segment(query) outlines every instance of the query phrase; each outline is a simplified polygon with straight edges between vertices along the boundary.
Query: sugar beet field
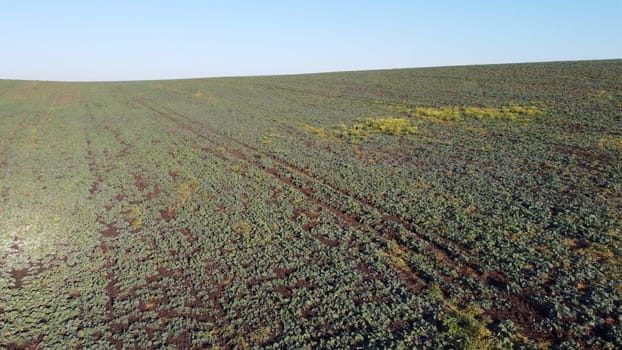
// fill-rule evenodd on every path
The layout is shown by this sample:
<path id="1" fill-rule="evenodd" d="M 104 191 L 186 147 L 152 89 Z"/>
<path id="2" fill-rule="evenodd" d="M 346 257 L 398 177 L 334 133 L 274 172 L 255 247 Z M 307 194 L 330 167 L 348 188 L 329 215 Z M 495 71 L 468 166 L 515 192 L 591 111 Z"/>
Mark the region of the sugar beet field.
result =
<path id="1" fill-rule="evenodd" d="M 0 348 L 46 349 L 273 348 L 365 348 L 496 349 L 515 348 L 612 349 L 622 347 L 622 60 L 416 69 L 289 76 L 110 83 L 64 83 L 0 80 Z"/>

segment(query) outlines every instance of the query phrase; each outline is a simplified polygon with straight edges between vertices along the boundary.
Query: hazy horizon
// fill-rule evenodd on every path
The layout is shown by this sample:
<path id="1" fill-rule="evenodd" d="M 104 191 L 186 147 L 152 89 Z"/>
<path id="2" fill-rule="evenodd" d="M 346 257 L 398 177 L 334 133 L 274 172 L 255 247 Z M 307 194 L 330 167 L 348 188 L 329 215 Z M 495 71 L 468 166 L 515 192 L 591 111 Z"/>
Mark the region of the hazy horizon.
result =
<path id="1" fill-rule="evenodd" d="M 351 73 L 362 72 L 385 71 L 398 70 L 421 69 L 447 68 L 466 67 L 505 65 L 519 65 L 559 63 L 572 62 L 587 62 L 610 61 L 617 61 L 622 60 L 622 58 L 619 58 L 564 60 L 516 62 L 488 63 L 474 64 L 463 64 L 451 65 L 429 66 L 405 67 L 370 69 L 348 70 L 323 71 L 298 73 L 264 74 L 232 75 L 212 76 L 195 77 L 142 79 L 114 80 L 56 80 L 34 79 L 10 79 L 0 78 L 0 81 L 46 82 L 55 83 L 112 83 L 135 82 L 165 81 L 188 80 L 192 80 L 228 78 L 244 78 L 282 76 L 298 76 L 320 74 L 328 74 Z"/>

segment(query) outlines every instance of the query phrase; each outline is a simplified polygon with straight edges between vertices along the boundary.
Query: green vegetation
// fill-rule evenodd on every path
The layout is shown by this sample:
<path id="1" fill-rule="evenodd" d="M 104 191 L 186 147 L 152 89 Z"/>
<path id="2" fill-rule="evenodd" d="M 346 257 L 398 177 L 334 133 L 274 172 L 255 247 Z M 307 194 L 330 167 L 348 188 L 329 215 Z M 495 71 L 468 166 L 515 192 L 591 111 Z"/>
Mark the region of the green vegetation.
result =
<path id="1" fill-rule="evenodd" d="M 115 83 L 70 83 L 0 81 L 0 348 L 401 348 L 440 349 L 575 348 L 616 349 L 622 347 L 622 61 L 604 61 L 414 69 L 288 76 Z"/>

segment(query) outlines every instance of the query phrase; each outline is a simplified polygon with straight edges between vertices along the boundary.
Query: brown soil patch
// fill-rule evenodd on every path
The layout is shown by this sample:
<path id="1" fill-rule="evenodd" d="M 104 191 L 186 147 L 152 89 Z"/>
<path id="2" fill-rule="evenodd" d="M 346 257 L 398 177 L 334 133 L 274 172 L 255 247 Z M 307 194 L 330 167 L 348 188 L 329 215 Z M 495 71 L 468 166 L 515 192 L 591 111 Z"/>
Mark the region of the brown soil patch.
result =
<path id="1" fill-rule="evenodd" d="M 43 336 L 39 336 L 35 339 L 29 340 L 28 342 L 21 344 L 11 343 L 7 344 L 7 350 L 35 350 L 44 349 L 38 345 L 42 340 Z"/>
<path id="2" fill-rule="evenodd" d="M 63 91 L 56 99 L 55 104 L 58 105 L 65 105 L 75 103 L 78 101 L 79 97 L 78 93 L 74 91 Z"/>
<path id="3" fill-rule="evenodd" d="M 135 173 L 136 174 L 132 174 L 132 175 L 134 179 L 134 185 L 141 191 L 142 191 L 148 187 L 149 187 L 150 184 L 145 180 L 141 174 Z"/>
<path id="4" fill-rule="evenodd" d="M 295 285 L 296 288 L 312 289 L 311 290 L 316 288 L 316 286 L 311 283 L 307 280 L 303 278 L 303 279 L 298 280 Z"/>
<path id="5" fill-rule="evenodd" d="M 118 296 L 120 291 L 116 284 L 114 273 L 110 272 L 107 275 L 108 282 L 106 286 L 106 293 L 108 297 L 108 300 L 106 304 L 106 308 L 109 313 L 109 316 L 113 317 L 113 305 L 116 300 Z"/>
<path id="6" fill-rule="evenodd" d="M 336 240 L 332 240 L 319 234 L 313 234 L 312 236 L 317 239 L 323 244 L 329 247 L 336 247 L 340 245 L 340 242 Z"/>
<path id="7" fill-rule="evenodd" d="M 173 207 L 169 207 L 169 208 L 164 210 L 160 210 L 161 219 L 168 222 L 176 216 L 176 209 Z"/>
<path id="8" fill-rule="evenodd" d="M 490 312 L 491 317 L 495 320 L 511 320 L 519 326 L 522 334 L 533 340 L 546 341 L 552 340 L 555 336 L 549 333 L 537 331 L 534 327 L 534 325 L 545 319 L 544 310 L 540 310 L 532 305 L 528 298 L 528 295 L 513 295 L 507 292 L 500 292 L 500 297 L 510 302 L 502 308 L 493 308 Z"/>
<path id="9" fill-rule="evenodd" d="M 177 348 L 182 349 L 188 349 L 197 348 L 195 347 L 197 346 L 192 343 L 192 338 L 190 333 L 186 331 L 174 336 L 169 336 L 166 340 L 167 343 L 171 345 L 175 345 Z"/>
<path id="10" fill-rule="evenodd" d="M 155 184 L 154 187 L 153 191 L 150 192 L 145 195 L 146 199 L 151 200 L 159 197 L 162 191 L 161 190 L 159 184 Z"/>
<path id="11" fill-rule="evenodd" d="M 11 190 L 7 187 L 8 188 L 4 188 L 0 194 L 0 196 L 3 200 L 3 202 L 8 202 L 8 201 L 10 197 L 10 193 L 9 190 Z"/>
<path id="12" fill-rule="evenodd" d="M 42 90 L 42 83 L 36 82 L 29 82 L 22 84 L 17 88 L 13 88 L 7 91 L 4 95 L 4 99 L 11 101 L 16 101 L 25 100 L 30 98 L 39 91 Z"/>
<path id="13" fill-rule="evenodd" d="M 302 226 L 303 229 L 308 232 L 312 232 L 310 231 L 319 224 L 317 221 L 309 221 L 309 222 L 303 225 Z"/>
<path id="14" fill-rule="evenodd" d="M 274 290 L 278 292 L 284 297 L 288 298 L 292 296 L 292 288 L 286 285 L 281 285 L 276 287 L 275 288 Z"/>
<path id="15" fill-rule="evenodd" d="M 23 250 L 24 249 L 20 246 L 19 242 L 21 242 L 21 238 L 20 240 L 17 236 L 14 239 L 14 243 L 13 243 L 8 247 L 14 250 L 18 253 L 22 252 Z"/>
<path id="16" fill-rule="evenodd" d="M 114 226 L 114 224 L 109 224 L 111 223 L 105 225 L 108 227 L 101 232 L 102 236 L 112 238 L 117 236 L 118 234 L 118 229 Z"/>
<path id="17" fill-rule="evenodd" d="M 485 277 L 487 284 L 492 286 L 502 291 L 505 291 L 509 282 L 509 278 L 500 273 L 496 271 L 493 271 L 488 273 Z"/>
<path id="18" fill-rule="evenodd" d="M 15 281 L 13 288 L 17 289 L 22 287 L 23 285 L 23 278 L 27 276 L 28 274 L 28 269 L 24 268 L 22 269 L 14 269 L 9 272 L 10 276 L 11 275 Z"/>
<path id="19" fill-rule="evenodd" d="M 283 268 L 275 267 L 273 270 L 278 278 L 281 279 L 285 279 L 296 269 L 292 268 Z"/>
<path id="20" fill-rule="evenodd" d="M 356 270 L 360 271 L 363 275 L 367 277 L 376 276 L 377 274 L 378 273 L 374 270 L 370 268 L 364 263 L 362 261 L 358 263 L 356 267 Z"/>
<path id="21" fill-rule="evenodd" d="M 96 194 L 99 190 L 99 188 L 103 180 L 101 176 L 98 176 L 94 182 L 93 183 L 89 191 L 90 195 L 92 195 Z"/>
<path id="22" fill-rule="evenodd" d="M 587 148 L 578 146 L 562 145 L 557 145 L 554 149 L 558 152 L 564 154 L 572 156 L 578 158 L 583 162 L 582 166 L 590 170 L 597 170 L 593 164 L 593 162 L 604 163 L 611 163 L 612 161 L 611 157 L 604 153 Z"/>
<path id="23" fill-rule="evenodd" d="M 178 231 L 190 242 L 195 242 L 197 239 L 197 237 L 193 235 L 190 229 L 183 227 L 185 228 L 180 228 Z"/>

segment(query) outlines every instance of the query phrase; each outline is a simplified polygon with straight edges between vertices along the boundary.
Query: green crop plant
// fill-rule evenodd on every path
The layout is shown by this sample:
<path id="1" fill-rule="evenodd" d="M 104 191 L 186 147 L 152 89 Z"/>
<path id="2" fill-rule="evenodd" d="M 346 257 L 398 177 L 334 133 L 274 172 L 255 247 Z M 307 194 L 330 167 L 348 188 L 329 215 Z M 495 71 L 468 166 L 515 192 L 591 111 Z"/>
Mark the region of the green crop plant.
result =
<path id="1" fill-rule="evenodd" d="M 621 124 L 622 60 L 394 70 L 291 76 L 110 83 L 0 82 L 0 348 L 236 348 L 527 348 L 621 348 L 622 273 L 620 137 Z"/>

